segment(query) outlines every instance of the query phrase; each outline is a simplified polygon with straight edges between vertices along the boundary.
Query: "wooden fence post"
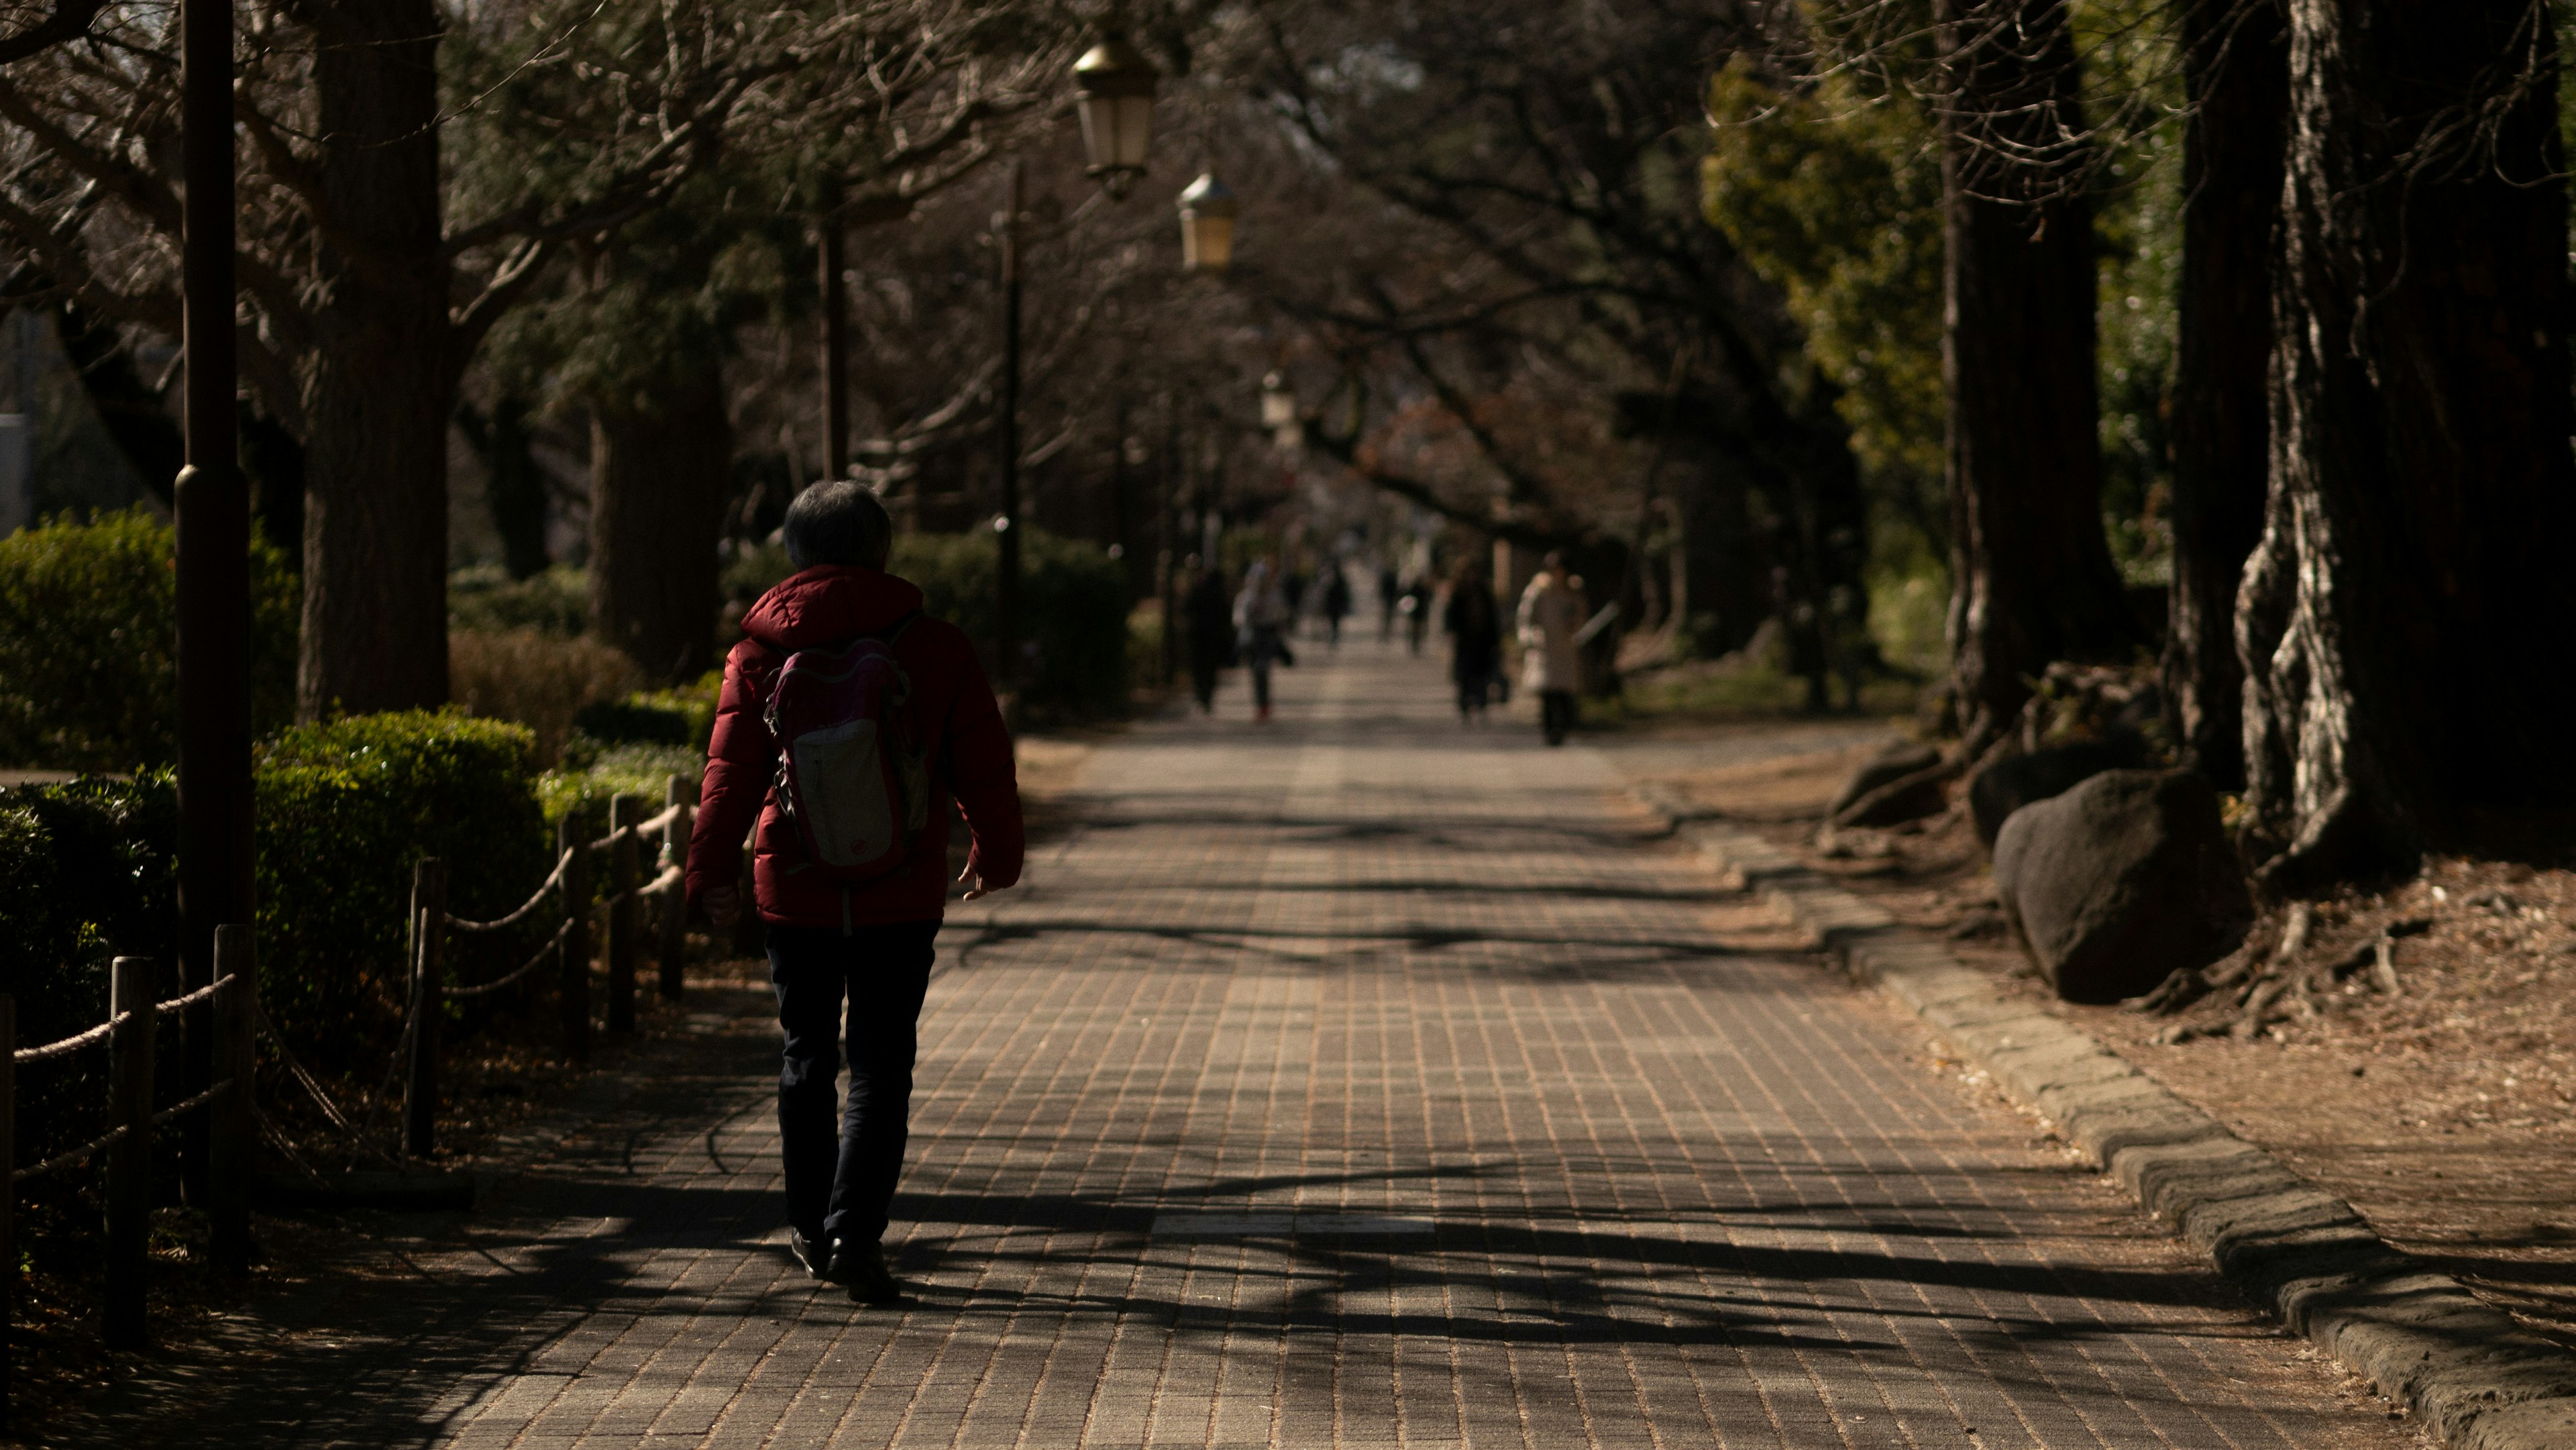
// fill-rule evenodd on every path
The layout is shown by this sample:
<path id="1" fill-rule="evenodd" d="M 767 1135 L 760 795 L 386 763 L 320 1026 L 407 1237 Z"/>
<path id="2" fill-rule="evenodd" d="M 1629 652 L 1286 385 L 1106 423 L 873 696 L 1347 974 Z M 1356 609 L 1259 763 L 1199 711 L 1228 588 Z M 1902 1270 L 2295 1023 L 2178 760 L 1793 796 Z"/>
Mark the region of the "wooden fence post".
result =
<path id="1" fill-rule="evenodd" d="M 636 892 L 640 884 L 640 840 L 634 825 L 642 818 L 643 797 L 622 792 L 612 797 L 610 812 L 611 838 L 611 902 L 608 925 L 608 989 L 607 1028 L 613 1034 L 630 1034 L 634 1027 L 634 999 L 641 902 Z"/>
<path id="2" fill-rule="evenodd" d="M 0 1432 L 7 1431 L 14 1352 L 13 1329 L 19 1289 L 18 1259 L 14 1229 L 14 1183 L 9 1177 L 15 1166 L 15 1132 L 14 1052 L 17 1040 L 13 995 L 0 994 Z"/>
<path id="3" fill-rule="evenodd" d="M 674 1001 L 682 996 L 687 898 L 684 881 L 662 895 L 659 920 L 659 992 L 664 999 Z M 685 781 L 676 773 L 667 776 L 665 806 L 674 812 L 663 833 L 662 853 L 665 863 L 685 869 L 692 814 L 685 798 Z"/>
<path id="4" fill-rule="evenodd" d="M 217 996 L 214 1015 L 214 1076 L 233 1085 L 209 1105 L 209 1221 L 212 1258 L 223 1272 L 237 1276 L 247 1271 L 252 1252 L 249 1207 L 252 1160 L 257 1135 L 255 1102 L 257 989 L 254 927 L 246 924 L 225 924 L 214 929 L 214 978 L 230 983 Z"/>
<path id="5" fill-rule="evenodd" d="M 406 1072 L 404 1106 L 404 1146 L 407 1157 L 429 1158 L 435 1151 L 441 1029 L 444 1010 L 443 950 L 446 937 L 446 872 L 443 860 L 427 857 L 416 864 L 412 903 L 415 948 L 412 977 L 412 1008 L 414 1027 Z"/>
<path id="6" fill-rule="evenodd" d="M 157 1020 L 151 958 L 118 956 L 112 963 L 110 1020 L 124 1016 L 110 1036 L 110 1120 L 123 1133 L 107 1150 L 107 1184 L 104 1337 L 109 1349 L 140 1350 L 148 1343 L 146 1311 L 152 1134 L 153 1050 Z"/>
<path id="7" fill-rule="evenodd" d="M 558 852 L 570 852 L 561 887 L 565 914 L 565 934 L 560 965 L 559 992 L 563 1055 L 569 1063 L 587 1063 L 590 1045 L 589 971 L 590 942 L 589 919 L 591 904 L 589 849 L 582 812 L 569 810 L 559 825 Z"/>

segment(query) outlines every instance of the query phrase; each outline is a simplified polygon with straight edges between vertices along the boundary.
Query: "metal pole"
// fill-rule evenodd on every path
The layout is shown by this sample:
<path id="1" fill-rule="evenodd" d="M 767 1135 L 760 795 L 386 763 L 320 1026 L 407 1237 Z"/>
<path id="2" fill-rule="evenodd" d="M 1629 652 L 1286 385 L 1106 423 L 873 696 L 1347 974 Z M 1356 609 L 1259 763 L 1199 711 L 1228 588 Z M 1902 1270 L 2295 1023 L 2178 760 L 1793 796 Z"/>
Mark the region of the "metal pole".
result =
<path id="1" fill-rule="evenodd" d="M 247 680 L 249 504 L 246 484 L 236 465 L 235 217 L 232 16 L 229 0 L 183 0 L 182 77 L 184 435 L 186 466 L 175 481 L 177 642 L 180 960 L 182 980 L 190 989 L 213 981 L 212 936 L 217 925 L 253 918 L 251 734 Z M 188 1093 L 202 1091 L 212 1080 L 212 1012 L 203 1004 L 187 1012 L 183 1069 Z M 183 1181 L 192 1198 L 203 1192 L 207 1137 L 203 1119 L 191 1114 L 182 1134 Z"/>
<path id="2" fill-rule="evenodd" d="M 212 1258 L 224 1272 L 237 1276 L 247 1271 L 252 1252 L 249 1211 L 251 1162 L 256 1136 L 255 1096 L 257 996 L 254 929 L 247 924 L 225 924 L 216 928 L 214 951 L 218 979 L 232 981 L 218 999 L 216 1015 L 216 1073 L 233 1086 L 206 1109 L 211 1116 L 208 1206 Z"/>
<path id="3" fill-rule="evenodd" d="M 441 1029 L 444 1009 L 444 967 L 446 876 L 444 861 L 428 857 L 416 864 L 413 903 L 416 947 L 413 980 L 413 1030 L 404 1099 L 404 1150 L 408 1157 L 428 1159 L 435 1151 Z"/>
<path id="4" fill-rule="evenodd" d="M 847 353 L 847 303 L 845 283 L 845 221 L 836 211 L 828 211 L 819 224 L 819 282 L 823 330 L 822 353 L 823 423 L 826 477 L 836 479 L 849 476 L 849 431 Z"/>
<path id="5" fill-rule="evenodd" d="M 1163 399 L 1167 434 L 1159 452 L 1158 469 L 1161 507 L 1159 560 L 1162 604 L 1160 683 L 1169 689 L 1177 677 L 1184 623 L 1181 617 L 1183 583 L 1180 570 L 1179 487 L 1179 420 L 1176 400 L 1168 392 Z M 1202 558 L 1203 569 L 1215 569 L 1215 560 Z"/>
<path id="6" fill-rule="evenodd" d="M 107 1189 L 103 1337 L 109 1349 L 138 1350 L 147 1346 L 146 1302 L 152 1135 L 153 1049 L 157 1019 L 151 958 L 118 956 L 112 963 L 110 1021 L 123 1017 L 110 1034 L 110 1126 L 123 1131 L 107 1150 Z"/>
<path id="7" fill-rule="evenodd" d="M 995 686 L 1006 697 L 1015 696 L 1019 670 L 1018 614 L 1021 577 L 1020 431 L 1018 414 L 1021 386 L 1022 283 L 1018 252 L 1019 215 L 1021 210 L 1024 164 L 1015 158 L 1009 171 L 1005 209 L 998 223 L 998 247 L 1003 288 L 1003 373 L 1000 384 L 998 432 L 1000 499 L 995 616 Z"/>

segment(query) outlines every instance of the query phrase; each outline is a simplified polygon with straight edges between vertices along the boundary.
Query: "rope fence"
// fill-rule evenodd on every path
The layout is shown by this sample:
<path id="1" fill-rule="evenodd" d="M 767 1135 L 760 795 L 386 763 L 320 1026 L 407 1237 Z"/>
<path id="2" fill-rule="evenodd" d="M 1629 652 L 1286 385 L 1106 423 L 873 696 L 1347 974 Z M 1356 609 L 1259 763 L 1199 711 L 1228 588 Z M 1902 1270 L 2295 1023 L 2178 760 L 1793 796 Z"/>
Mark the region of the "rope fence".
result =
<path id="1" fill-rule="evenodd" d="M 281 1070 L 347 1143 L 352 1167 L 366 1155 L 400 1168 L 402 1164 L 375 1141 L 375 1127 L 399 1080 L 402 1158 L 420 1159 L 435 1153 L 440 1038 L 448 1001 L 490 998 L 536 979 L 553 962 L 562 1056 L 578 1064 L 589 1057 L 594 917 L 604 917 L 608 1032 L 633 1030 L 636 969 L 645 948 L 645 905 L 656 905 L 660 993 L 675 1000 L 681 993 L 684 949 L 684 862 L 693 813 L 681 776 L 668 778 L 662 811 L 646 818 L 642 797 L 624 793 L 611 800 L 609 834 L 592 840 L 578 811 L 560 822 L 552 870 L 523 903 L 492 920 L 469 920 L 447 911 L 445 862 L 418 862 L 408 917 L 409 998 L 387 1078 L 354 1114 L 294 1055 L 258 1000 L 253 932 L 246 924 L 217 927 L 209 983 L 168 999 L 157 998 L 152 958 L 118 957 L 112 965 L 108 1019 L 57 1041 L 18 1048 L 16 999 L 0 993 L 0 1159 L 11 1191 L 0 1193 L 0 1416 L 5 1418 L 18 1273 L 15 1187 L 106 1156 L 103 1338 L 113 1350 L 143 1349 L 154 1130 L 203 1113 L 207 1124 L 201 1168 L 213 1258 L 233 1274 L 248 1269 L 252 1154 L 263 1138 L 305 1180 L 325 1181 L 255 1099 L 258 1053 L 264 1037 Z M 105 1133 L 30 1165 L 18 1167 L 17 1071 L 104 1046 L 108 1059 Z M 448 982 L 447 946 L 451 936 L 488 936 L 546 918 L 548 901 L 555 901 L 553 929 L 526 961 L 498 978 L 470 985 Z M 196 1058 L 199 1091 L 154 1108 L 154 1044 L 162 1022 L 175 1019 L 212 1034 L 212 1063 Z M 605 890 L 594 890 L 593 857 L 605 852 Z M 658 836 L 648 880 L 644 846 Z"/>
<path id="2" fill-rule="evenodd" d="M 117 957 L 111 965 L 108 1020 L 69 1037 L 24 1050 L 17 1048 L 17 1004 L 13 995 L 0 998 L 0 1166 L 6 1166 L 8 1191 L 0 1193 L 0 1386 L 4 1386 L 14 1351 L 8 1340 L 19 1292 L 16 1243 L 17 1187 L 106 1155 L 102 1336 L 113 1350 L 144 1348 L 154 1131 L 198 1113 L 205 1114 L 203 1194 L 214 1258 L 235 1272 L 248 1267 L 250 1163 L 257 1132 L 252 1094 L 257 1023 L 251 929 L 243 924 L 217 927 L 208 985 L 165 1000 L 158 999 L 150 957 Z M 108 1053 L 105 1133 L 30 1165 L 18 1167 L 18 1071 L 100 1044 Z M 155 1045 L 162 1022 L 201 1007 L 212 1038 L 207 1086 L 155 1110 Z"/>

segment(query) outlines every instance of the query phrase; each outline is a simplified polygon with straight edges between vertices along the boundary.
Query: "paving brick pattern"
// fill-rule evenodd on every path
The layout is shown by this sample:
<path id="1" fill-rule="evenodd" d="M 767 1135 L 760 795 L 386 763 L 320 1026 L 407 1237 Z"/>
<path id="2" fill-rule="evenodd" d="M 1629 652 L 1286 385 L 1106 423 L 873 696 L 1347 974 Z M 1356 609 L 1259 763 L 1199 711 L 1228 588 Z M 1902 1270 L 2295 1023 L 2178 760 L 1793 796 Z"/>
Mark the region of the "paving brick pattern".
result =
<path id="1" fill-rule="evenodd" d="M 1918 1029 L 1814 963 L 1741 949 L 1746 909 L 1615 805 L 1610 768 L 1588 748 L 1545 751 L 1520 723 L 1467 732 L 1443 715 L 1434 664 L 1354 645 L 1283 675 L 1283 718 L 1155 724 L 1100 751 L 1086 824 L 1040 856 L 1027 887 L 954 915 L 927 1011 L 913 1153 L 890 1256 L 921 1294 L 906 1312 L 865 1311 L 797 1274 L 783 1251 L 763 1036 L 711 1020 L 705 1056 L 458 1231 L 412 1256 L 419 1280 L 380 1291 L 243 1382 L 202 1427 L 226 1443 L 451 1443 L 459 1446 L 1342 1447 L 2400 1446 L 2416 1439 L 2234 1304 L 2207 1274 L 1991 1097 L 1931 1070 Z"/>

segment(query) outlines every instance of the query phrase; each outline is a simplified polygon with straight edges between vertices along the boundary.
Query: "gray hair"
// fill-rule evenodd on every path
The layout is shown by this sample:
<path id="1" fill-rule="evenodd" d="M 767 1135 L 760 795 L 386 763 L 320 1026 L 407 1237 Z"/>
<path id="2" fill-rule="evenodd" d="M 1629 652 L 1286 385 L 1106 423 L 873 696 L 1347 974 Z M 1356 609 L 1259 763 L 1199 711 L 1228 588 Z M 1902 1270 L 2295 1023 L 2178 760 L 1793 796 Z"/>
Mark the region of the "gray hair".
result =
<path id="1" fill-rule="evenodd" d="M 819 565 L 854 565 L 883 569 L 889 555 L 892 531 L 891 518 L 875 494 L 857 481 L 844 479 L 819 482 L 798 494 L 787 509 L 782 532 L 790 563 L 800 570 Z"/>

